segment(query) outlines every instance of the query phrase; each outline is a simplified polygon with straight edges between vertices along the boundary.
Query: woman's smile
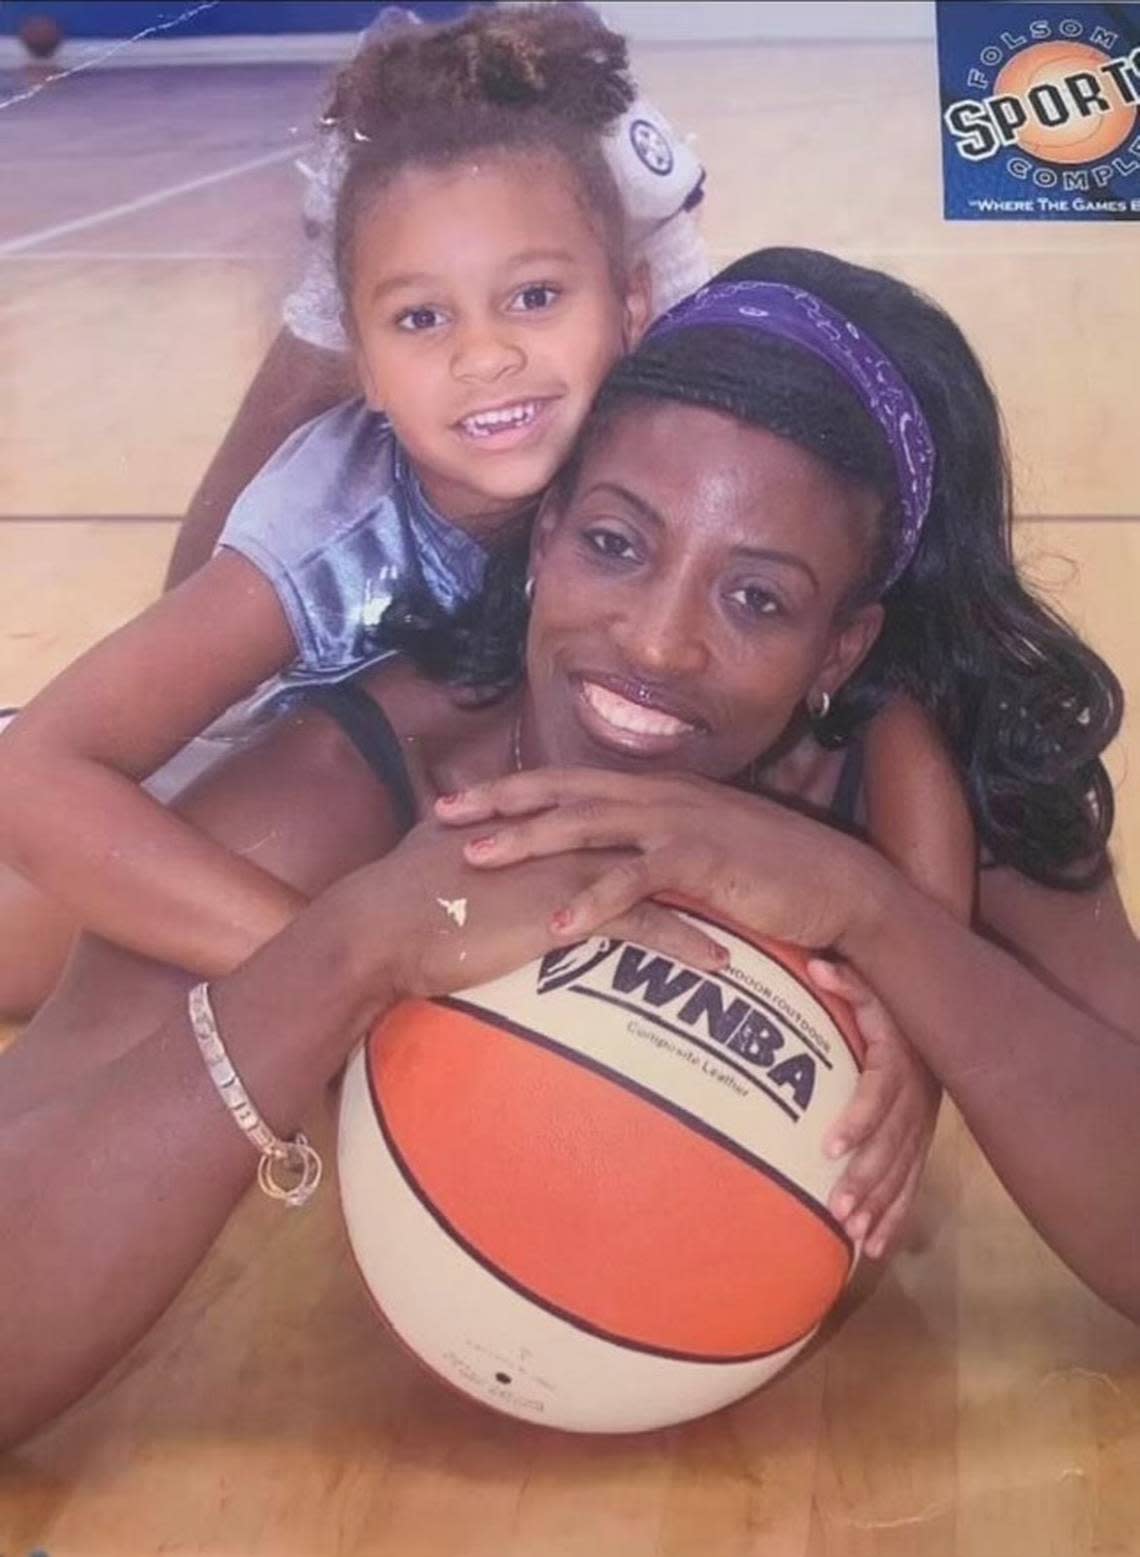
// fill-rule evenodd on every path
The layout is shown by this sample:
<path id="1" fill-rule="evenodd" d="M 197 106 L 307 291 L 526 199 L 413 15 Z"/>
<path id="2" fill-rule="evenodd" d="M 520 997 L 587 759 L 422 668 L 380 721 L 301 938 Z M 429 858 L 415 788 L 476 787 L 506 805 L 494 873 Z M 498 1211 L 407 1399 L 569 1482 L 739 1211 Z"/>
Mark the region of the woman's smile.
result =
<path id="1" fill-rule="evenodd" d="M 650 689 L 630 687 L 624 692 L 593 677 L 578 676 L 571 679 L 577 695 L 573 706 L 587 734 L 602 745 L 626 754 L 651 758 L 678 752 L 701 729 L 700 724 L 680 717 L 672 711 Z"/>

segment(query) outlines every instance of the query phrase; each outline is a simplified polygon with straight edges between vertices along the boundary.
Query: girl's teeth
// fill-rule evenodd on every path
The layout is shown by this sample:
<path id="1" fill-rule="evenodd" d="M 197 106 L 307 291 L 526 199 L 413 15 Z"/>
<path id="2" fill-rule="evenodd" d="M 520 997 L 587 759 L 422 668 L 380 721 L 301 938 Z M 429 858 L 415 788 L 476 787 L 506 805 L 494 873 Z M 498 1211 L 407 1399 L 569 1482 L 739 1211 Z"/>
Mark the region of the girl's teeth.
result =
<path id="1" fill-rule="evenodd" d="M 474 436 L 487 436 L 505 428 L 511 428 L 525 425 L 532 421 L 537 413 L 537 403 L 530 402 L 473 415 L 464 419 L 462 425 L 467 433 Z"/>
<path id="2" fill-rule="evenodd" d="M 693 727 L 685 722 L 665 713 L 635 704 L 620 695 L 593 683 L 585 682 L 583 686 L 584 695 L 591 706 L 606 722 L 617 728 L 630 733 L 651 736 L 674 736 L 690 731 Z"/>

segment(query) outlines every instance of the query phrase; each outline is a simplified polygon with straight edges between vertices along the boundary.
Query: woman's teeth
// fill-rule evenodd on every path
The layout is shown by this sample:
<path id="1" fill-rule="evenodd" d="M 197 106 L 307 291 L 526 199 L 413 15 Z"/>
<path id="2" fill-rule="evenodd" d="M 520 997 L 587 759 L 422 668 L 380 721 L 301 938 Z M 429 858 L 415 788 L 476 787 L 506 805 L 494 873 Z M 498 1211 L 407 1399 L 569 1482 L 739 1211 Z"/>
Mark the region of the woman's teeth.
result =
<path id="1" fill-rule="evenodd" d="M 463 419 L 460 425 L 468 435 L 476 437 L 487 437 L 505 429 L 524 426 L 532 422 L 538 414 L 539 402 L 524 402 L 512 406 L 476 413 Z"/>
<path id="2" fill-rule="evenodd" d="M 609 724 L 622 731 L 633 734 L 658 737 L 675 736 L 690 732 L 693 726 L 664 712 L 639 705 L 610 690 L 592 682 L 583 682 L 583 695 L 594 711 Z"/>

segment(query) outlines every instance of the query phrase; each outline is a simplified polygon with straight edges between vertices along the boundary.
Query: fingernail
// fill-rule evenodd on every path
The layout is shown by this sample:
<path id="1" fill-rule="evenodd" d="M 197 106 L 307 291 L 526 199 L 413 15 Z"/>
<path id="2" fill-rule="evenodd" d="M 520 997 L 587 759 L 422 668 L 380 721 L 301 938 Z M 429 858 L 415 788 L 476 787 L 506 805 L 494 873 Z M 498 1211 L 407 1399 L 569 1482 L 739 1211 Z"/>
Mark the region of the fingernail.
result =
<path id="1" fill-rule="evenodd" d="M 550 923 L 551 930 L 555 933 L 561 934 L 566 932 L 573 926 L 575 917 L 572 911 L 568 909 L 561 909 L 552 916 Z"/>
<path id="2" fill-rule="evenodd" d="M 869 1258 L 876 1259 L 881 1257 L 884 1249 L 884 1245 L 882 1241 L 878 1239 L 874 1239 L 866 1244 L 864 1251 Z"/>
<path id="3" fill-rule="evenodd" d="M 437 797 L 436 804 L 441 807 L 449 807 L 457 805 L 464 797 L 466 792 L 460 791 L 441 795 Z"/>
<path id="4" fill-rule="evenodd" d="M 848 1232 L 853 1239 L 858 1241 L 864 1238 L 870 1225 L 870 1216 L 864 1212 L 855 1217 L 848 1228 Z"/>
<path id="5" fill-rule="evenodd" d="M 846 1139 L 841 1137 L 833 1140 L 827 1145 L 826 1152 L 829 1158 L 836 1159 L 845 1155 L 849 1149 L 849 1144 Z"/>
<path id="6" fill-rule="evenodd" d="M 854 1196 L 848 1193 L 840 1196 L 834 1206 L 834 1213 L 841 1221 L 845 1219 L 853 1209 L 855 1202 Z"/>
<path id="7" fill-rule="evenodd" d="M 485 835 L 468 842 L 465 852 L 469 855 L 481 858 L 489 855 L 497 848 L 498 838 L 494 835 Z"/>

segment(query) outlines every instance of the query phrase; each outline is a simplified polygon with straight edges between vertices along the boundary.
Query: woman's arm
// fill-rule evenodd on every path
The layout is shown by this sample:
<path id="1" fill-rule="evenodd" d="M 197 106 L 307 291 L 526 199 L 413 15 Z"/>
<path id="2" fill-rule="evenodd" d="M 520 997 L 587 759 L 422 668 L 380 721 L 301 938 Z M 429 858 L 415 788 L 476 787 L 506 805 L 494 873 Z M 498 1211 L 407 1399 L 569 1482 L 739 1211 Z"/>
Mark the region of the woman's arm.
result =
<path id="1" fill-rule="evenodd" d="M 1121 1311 L 1140 1322 L 1140 1158 L 1136 1124 L 1140 1108 L 1140 947 L 1122 920 L 1096 922 L 1098 903 L 1093 898 L 1067 897 L 1065 918 L 1075 939 L 1116 939 L 1119 954 L 1099 988 L 1076 970 L 1067 996 L 1015 958 L 1045 950 L 1031 926 L 1012 954 L 964 930 L 936 905 L 903 887 L 897 879 L 882 881 L 860 914 L 853 911 L 841 942 L 845 953 L 876 991 L 950 1093 L 1000 1178 L 1040 1233 L 1081 1278 Z M 1119 1025 L 1104 1013 L 1119 1006 L 1129 1014 Z"/>
<path id="2" fill-rule="evenodd" d="M 901 1233 L 916 1194 L 936 1124 L 941 1089 L 926 1064 L 894 1023 L 874 1016 L 867 988 L 847 965 L 835 964 L 819 969 L 818 980 L 857 1007 L 866 1044 L 865 1066 L 852 1100 L 829 1130 L 826 1150 L 849 1158 L 830 1199 L 830 1207 L 871 1258 L 884 1256 Z M 968 924 L 972 916 L 976 877 L 975 836 L 967 798 L 931 716 L 909 697 L 894 697 L 869 723 L 863 733 L 863 795 L 866 825 L 871 842 L 911 883 Z"/>
<path id="3" fill-rule="evenodd" d="M 1052 892 L 983 872 L 982 911 L 1009 944 L 1006 950 L 973 933 L 866 846 L 776 805 L 691 779 L 638 779 L 585 770 L 518 775 L 468 792 L 439 813 L 496 841 L 467 857 L 484 869 L 575 847 L 621 847 L 638 851 L 569 904 L 552 928 L 570 943 L 645 895 L 679 891 L 758 931 L 805 946 L 837 949 L 871 985 L 951 1095 L 1010 1192 L 1042 1234 L 1082 1279 L 1123 1312 L 1140 1321 L 1140 1161 L 1136 1122 L 1140 1117 L 1140 949 L 1112 888 L 1088 895 Z M 1058 970 L 1043 977 L 1034 964 Z"/>
<path id="4" fill-rule="evenodd" d="M 191 978 L 169 979 L 106 947 L 52 1004 L 43 1025 L 17 1040 L 10 1063 L 43 1040 L 46 1049 L 112 1041 L 106 1022 L 85 1009 L 87 995 L 129 1011 L 132 1002 L 152 1003 L 161 978 L 164 1016 L 124 1054 L 61 1085 L 41 1073 L 39 1102 L 0 1120 L 0 1174 L 6 1187 L 0 1207 L 0 1235 L 6 1254 L 0 1265 L 0 1445 L 19 1440 L 84 1392 L 155 1320 L 194 1270 L 252 1178 L 258 1159 L 217 1098 L 180 1007 Z M 265 1118 L 284 1136 L 292 1133 L 317 1088 L 334 1074 L 369 1021 L 391 998 L 385 954 L 391 945 L 378 915 L 366 944 L 347 898 L 334 895 L 298 920 L 262 954 L 215 987 L 215 1009 L 231 1058 Z"/>
<path id="5" fill-rule="evenodd" d="M 192 977 L 88 937 L 82 941 L 58 990 L 23 1036 L 0 1059 L 0 1351 L 0 1443 L 18 1440 L 83 1392 L 153 1323 L 202 1258 L 256 1171 L 257 1157 L 227 1115 L 200 1058 L 183 1010 Z M 447 991 L 497 976 L 550 948 L 546 921 L 559 901 L 613 861 L 604 853 L 535 861 L 496 878 L 478 874 L 462 858 L 463 836 L 427 821 L 392 849 L 398 831 L 386 793 L 335 724 L 312 709 L 276 724 L 258 745 L 212 773 L 188 800 L 189 820 L 314 901 L 246 964 L 211 985 L 220 1031 L 250 1095 L 277 1134 L 292 1134 L 317 1091 L 340 1068 L 359 1036 L 396 997 Z M 650 917 L 614 929 L 694 961 L 702 948 L 679 937 L 678 922 L 655 907 Z M 441 902 L 461 896 L 470 902 L 465 926 L 456 926 Z"/>
<path id="6" fill-rule="evenodd" d="M 139 783 L 226 709 L 291 660 L 296 650 L 284 614 L 268 581 L 243 558 L 224 552 L 183 585 L 79 659 L 26 707 L 0 738 L 0 856 L 67 908 L 77 921 L 116 943 L 193 971 L 212 974 L 233 968 L 292 918 L 301 901 L 297 894 L 251 862 L 210 839 L 145 793 Z"/>
<path id="7" fill-rule="evenodd" d="M 237 497 L 286 438 L 298 427 L 359 391 L 350 357 L 307 344 L 283 328 L 273 342 L 246 393 L 231 426 L 195 492 L 177 536 L 164 587 L 171 590 L 210 559 L 220 531 Z"/>

